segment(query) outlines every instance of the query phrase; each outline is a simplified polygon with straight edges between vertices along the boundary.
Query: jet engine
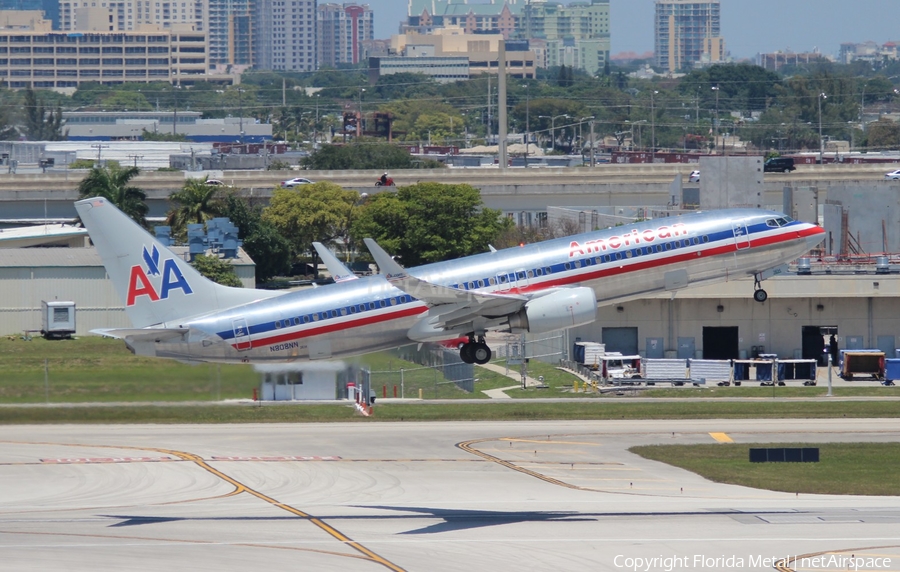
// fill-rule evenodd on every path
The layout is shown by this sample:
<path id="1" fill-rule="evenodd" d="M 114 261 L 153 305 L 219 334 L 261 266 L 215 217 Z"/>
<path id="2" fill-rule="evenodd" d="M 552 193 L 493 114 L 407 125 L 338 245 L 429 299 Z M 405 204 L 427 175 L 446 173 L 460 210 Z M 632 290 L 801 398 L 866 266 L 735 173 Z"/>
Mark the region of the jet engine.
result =
<path id="1" fill-rule="evenodd" d="M 516 333 L 528 332 L 533 333 L 540 333 L 569 328 L 593 322 L 596 318 L 597 301 L 594 291 L 587 287 L 574 288 L 558 290 L 546 295 L 530 300 L 519 312 L 509 315 L 508 324 L 511 332 Z"/>

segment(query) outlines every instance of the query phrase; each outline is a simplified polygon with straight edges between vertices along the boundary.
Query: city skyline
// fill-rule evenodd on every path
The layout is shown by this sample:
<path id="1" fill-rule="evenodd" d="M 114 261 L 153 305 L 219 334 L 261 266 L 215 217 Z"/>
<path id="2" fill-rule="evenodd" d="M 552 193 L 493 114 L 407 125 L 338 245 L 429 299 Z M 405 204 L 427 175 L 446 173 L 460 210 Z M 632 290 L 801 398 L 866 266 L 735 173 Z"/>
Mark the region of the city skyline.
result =
<path id="1" fill-rule="evenodd" d="M 900 11 L 900 4 L 881 0 L 856 0 L 850 10 L 845 0 L 721 0 L 722 35 L 725 40 L 725 48 L 735 60 L 753 58 L 756 54 L 779 51 L 807 52 L 817 48 L 822 54 L 836 56 L 842 43 L 859 43 L 870 41 L 880 44 L 890 41 L 900 41 L 900 31 L 896 24 Z M 653 51 L 653 28 L 654 0 L 610 0 L 610 10 L 612 55 L 624 52 L 647 53 Z M 375 13 L 375 38 L 387 38 L 398 33 L 399 22 L 406 18 L 406 3 L 395 0 L 366 0 Z"/>

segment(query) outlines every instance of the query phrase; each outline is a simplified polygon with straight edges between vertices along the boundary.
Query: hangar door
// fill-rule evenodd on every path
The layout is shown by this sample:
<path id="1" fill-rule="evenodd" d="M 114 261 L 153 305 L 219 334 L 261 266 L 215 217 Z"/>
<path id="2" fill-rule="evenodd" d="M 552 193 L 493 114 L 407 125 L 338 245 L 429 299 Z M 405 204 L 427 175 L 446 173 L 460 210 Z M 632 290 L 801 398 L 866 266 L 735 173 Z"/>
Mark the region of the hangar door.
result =
<path id="1" fill-rule="evenodd" d="M 602 330 L 602 338 L 606 352 L 619 352 L 625 355 L 638 355 L 638 329 L 635 327 L 604 327 Z"/>
<path id="2" fill-rule="evenodd" d="M 732 327 L 703 327 L 703 359 L 735 359 L 739 358 L 739 341 L 738 326 Z"/>

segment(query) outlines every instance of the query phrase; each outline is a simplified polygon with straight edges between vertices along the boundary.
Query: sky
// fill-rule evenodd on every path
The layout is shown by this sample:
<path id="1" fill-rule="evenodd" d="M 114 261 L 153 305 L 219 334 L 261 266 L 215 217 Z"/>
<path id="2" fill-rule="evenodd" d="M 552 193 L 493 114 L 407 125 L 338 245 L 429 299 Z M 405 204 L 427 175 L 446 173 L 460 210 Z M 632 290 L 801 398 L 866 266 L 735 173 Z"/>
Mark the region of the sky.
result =
<path id="1" fill-rule="evenodd" d="M 836 55 L 842 42 L 860 43 L 871 40 L 880 44 L 889 41 L 900 41 L 900 0 L 721 0 L 721 26 L 727 49 L 735 59 L 751 58 L 757 54 L 781 50 L 799 52 L 811 51 L 817 47 L 824 55 Z M 653 28 L 654 0 L 610 0 L 612 54 L 629 51 L 641 53 L 653 51 Z M 370 5 L 375 13 L 375 38 L 386 38 L 398 33 L 399 22 L 406 18 L 407 0 L 358 0 Z M 469 0 L 474 4 L 482 0 Z"/>

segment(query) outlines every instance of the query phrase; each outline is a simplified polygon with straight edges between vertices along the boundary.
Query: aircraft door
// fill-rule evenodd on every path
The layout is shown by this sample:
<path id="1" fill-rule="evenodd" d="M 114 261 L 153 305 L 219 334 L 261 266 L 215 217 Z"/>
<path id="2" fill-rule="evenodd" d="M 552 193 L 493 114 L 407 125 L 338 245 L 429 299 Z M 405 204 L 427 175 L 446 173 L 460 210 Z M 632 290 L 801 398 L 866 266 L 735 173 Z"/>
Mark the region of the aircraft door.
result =
<path id="1" fill-rule="evenodd" d="M 513 274 L 512 272 L 510 275 L 511 279 L 515 275 L 515 286 L 519 289 L 527 288 L 529 284 L 529 278 L 528 273 L 524 270 L 518 270 Z"/>
<path id="2" fill-rule="evenodd" d="M 733 221 L 733 231 L 736 245 L 738 250 L 744 249 L 750 247 L 750 239 L 748 230 L 745 222 L 741 221 Z"/>
<path id="3" fill-rule="evenodd" d="M 252 343 L 250 339 L 250 332 L 245 318 L 233 319 L 234 347 L 239 351 L 243 351 L 251 349 Z"/>

